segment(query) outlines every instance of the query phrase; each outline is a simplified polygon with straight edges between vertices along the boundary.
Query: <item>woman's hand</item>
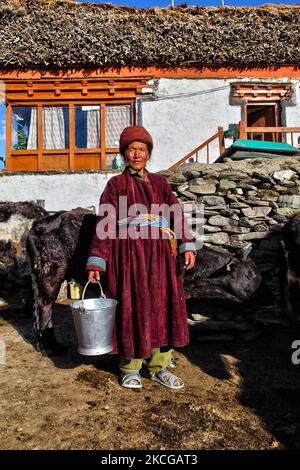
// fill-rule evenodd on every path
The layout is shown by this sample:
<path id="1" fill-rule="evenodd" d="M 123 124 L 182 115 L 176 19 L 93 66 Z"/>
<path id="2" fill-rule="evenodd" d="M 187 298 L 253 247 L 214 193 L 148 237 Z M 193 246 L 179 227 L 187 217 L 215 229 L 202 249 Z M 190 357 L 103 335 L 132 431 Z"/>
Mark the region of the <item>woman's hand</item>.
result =
<path id="1" fill-rule="evenodd" d="M 89 281 L 93 284 L 94 284 L 100 281 L 100 271 L 88 271 L 88 281 Z"/>
<path id="2" fill-rule="evenodd" d="M 195 264 L 196 257 L 194 252 L 192 251 L 186 251 L 184 252 L 185 264 L 184 269 L 187 270 L 189 270 L 193 268 Z"/>

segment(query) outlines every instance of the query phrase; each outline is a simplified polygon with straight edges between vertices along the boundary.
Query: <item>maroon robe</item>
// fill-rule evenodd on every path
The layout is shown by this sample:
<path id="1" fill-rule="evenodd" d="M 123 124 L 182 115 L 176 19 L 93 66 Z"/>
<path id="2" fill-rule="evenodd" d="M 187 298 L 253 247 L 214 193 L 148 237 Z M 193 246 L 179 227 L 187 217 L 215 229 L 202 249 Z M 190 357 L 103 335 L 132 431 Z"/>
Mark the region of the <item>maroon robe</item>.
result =
<path id="1" fill-rule="evenodd" d="M 87 266 L 87 270 L 106 270 L 106 275 L 101 280 L 106 297 L 118 300 L 114 333 L 113 337 L 114 353 L 119 352 L 125 359 L 150 357 L 152 349 L 164 346 L 173 346 L 178 347 L 186 345 L 189 340 L 186 306 L 183 285 L 183 278 L 179 268 L 179 258 L 182 254 L 177 256 L 172 253 L 169 239 L 163 238 L 161 229 L 157 228 L 159 239 L 120 239 L 118 231 L 116 239 L 109 239 L 99 240 L 95 231 L 91 244 Z M 151 203 L 161 204 L 166 202 L 169 206 L 180 203 L 173 193 L 165 177 L 147 171 L 146 179 L 130 174 L 127 168 L 121 174 L 113 177 L 109 180 L 100 198 L 100 204 L 112 204 L 116 209 L 116 216 L 119 221 L 118 206 L 118 197 L 126 194 L 128 208 L 135 203 L 144 204 L 147 208 L 148 213 L 151 213 Z M 195 250 L 194 241 L 185 225 L 181 238 L 177 240 L 180 252 Z M 179 222 L 175 217 L 170 227 L 175 233 Z M 180 210 L 180 223 L 184 218 L 182 210 Z M 104 216 L 98 217 L 98 222 L 102 220 Z"/>

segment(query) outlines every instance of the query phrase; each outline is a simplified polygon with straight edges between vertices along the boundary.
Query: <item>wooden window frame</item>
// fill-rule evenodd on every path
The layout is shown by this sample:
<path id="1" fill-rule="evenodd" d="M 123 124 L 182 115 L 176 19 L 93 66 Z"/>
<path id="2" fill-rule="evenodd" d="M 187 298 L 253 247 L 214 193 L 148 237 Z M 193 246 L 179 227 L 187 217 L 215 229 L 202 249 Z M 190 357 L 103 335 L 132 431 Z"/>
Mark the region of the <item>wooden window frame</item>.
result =
<path id="1" fill-rule="evenodd" d="M 106 147 L 106 106 L 115 106 L 126 105 L 131 107 L 131 123 L 135 124 L 135 106 L 136 98 L 131 98 L 107 99 L 99 98 L 98 100 L 92 99 L 80 99 L 68 100 L 64 99 L 56 100 L 12 100 L 7 103 L 6 114 L 6 149 L 7 153 L 6 166 L 6 171 L 16 170 L 25 171 L 23 170 L 44 171 L 52 170 L 51 165 L 45 166 L 43 160 L 46 157 L 57 157 L 58 167 L 65 170 L 76 170 L 76 156 L 84 157 L 89 155 L 94 157 L 94 162 L 98 161 L 98 165 L 91 165 L 81 166 L 80 169 L 108 170 L 106 163 L 106 155 L 109 154 L 119 153 L 119 148 L 115 147 L 110 148 Z M 68 106 L 69 114 L 69 145 L 68 149 L 44 149 L 43 144 L 42 119 L 43 121 L 42 110 L 43 106 Z M 16 150 L 12 149 L 12 106 L 24 106 L 37 107 L 37 149 L 25 150 Z M 94 149 L 88 148 L 79 149 L 75 147 L 75 106 L 88 106 L 86 105 L 100 106 L 100 133 L 101 131 L 99 147 Z M 32 157 L 32 163 L 26 167 L 22 167 L 22 157 Z M 17 158 L 21 159 L 21 163 L 13 164 Z M 34 168 L 30 168 L 33 164 Z"/>

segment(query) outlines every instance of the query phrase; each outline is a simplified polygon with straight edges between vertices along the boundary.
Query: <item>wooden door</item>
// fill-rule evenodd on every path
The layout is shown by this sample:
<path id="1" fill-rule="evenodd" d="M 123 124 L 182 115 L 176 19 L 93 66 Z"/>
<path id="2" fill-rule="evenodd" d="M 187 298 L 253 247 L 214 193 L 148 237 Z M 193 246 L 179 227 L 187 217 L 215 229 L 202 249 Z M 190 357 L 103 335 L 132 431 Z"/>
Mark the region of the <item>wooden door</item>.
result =
<path id="1" fill-rule="evenodd" d="M 247 120 L 246 127 L 276 127 L 280 126 L 280 121 L 279 106 L 276 102 L 276 104 L 257 104 L 253 105 L 249 104 L 247 106 L 247 114 L 246 118 Z M 252 133 L 251 138 L 255 140 L 279 141 L 280 139 L 279 134 L 273 133 L 267 133 L 263 134 L 259 133 Z"/>

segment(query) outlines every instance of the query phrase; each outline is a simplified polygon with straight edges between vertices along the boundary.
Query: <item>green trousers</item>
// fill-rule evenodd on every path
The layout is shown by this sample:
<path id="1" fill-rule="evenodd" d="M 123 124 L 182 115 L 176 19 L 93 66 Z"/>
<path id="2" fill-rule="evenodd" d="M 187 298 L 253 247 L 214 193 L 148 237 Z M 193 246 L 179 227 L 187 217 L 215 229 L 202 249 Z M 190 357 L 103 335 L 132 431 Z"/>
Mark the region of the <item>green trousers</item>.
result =
<path id="1" fill-rule="evenodd" d="M 173 349 L 168 349 L 162 352 L 160 348 L 153 349 L 150 357 L 145 359 L 133 359 L 127 360 L 122 358 L 119 365 L 120 371 L 127 372 L 138 371 L 142 368 L 143 362 L 148 372 L 151 377 L 157 372 L 165 368 L 170 364 L 172 357 Z"/>

